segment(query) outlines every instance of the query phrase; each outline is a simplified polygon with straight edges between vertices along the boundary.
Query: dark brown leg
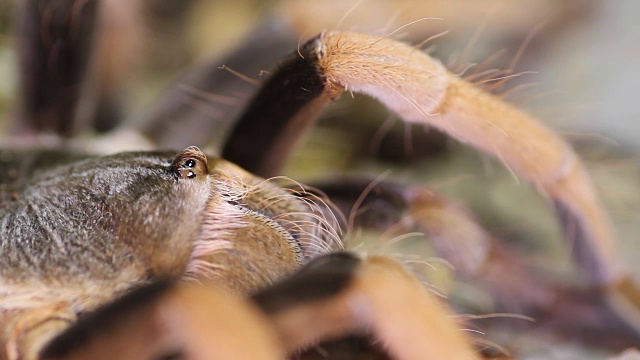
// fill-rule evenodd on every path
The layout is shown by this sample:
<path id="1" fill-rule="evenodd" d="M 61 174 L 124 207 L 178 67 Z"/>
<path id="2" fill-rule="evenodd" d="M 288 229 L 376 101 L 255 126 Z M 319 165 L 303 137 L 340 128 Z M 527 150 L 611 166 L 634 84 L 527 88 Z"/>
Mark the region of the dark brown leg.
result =
<path id="1" fill-rule="evenodd" d="M 348 226 L 371 228 L 381 232 L 390 239 L 405 233 L 416 232 L 424 233 L 426 238 L 432 245 L 436 253 L 452 265 L 457 276 L 481 285 L 495 297 L 502 310 L 519 311 L 529 308 L 545 307 L 553 298 L 553 289 L 535 276 L 531 266 L 527 266 L 527 260 L 522 256 L 505 248 L 496 238 L 482 227 L 467 210 L 427 189 L 388 181 L 373 181 L 365 179 L 344 178 L 339 180 L 317 184 L 318 188 L 354 222 Z"/>
<path id="2" fill-rule="evenodd" d="M 91 55 L 93 39 L 98 10 L 98 1 L 94 0 L 83 1 L 73 0 L 28 0 L 19 2 L 17 34 L 19 40 L 21 88 L 19 109 L 14 126 L 17 132 L 28 133 L 53 133 L 65 136 L 72 136 L 77 130 L 77 125 L 74 121 Z"/>
<path id="3" fill-rule="evenodd" d="M 299 53 L 293 53 L 289 57 L 270 78 L 251 102 L 249 107 L 235 124 L 222 149 L 222 156 L 255 174 L 265 177 L 276 175 L 285 163 L 298 139 L 316 120 L 323 109 L 339 95 L 341 91 L 328 86 L 317 64 L 316 41 L 312 40 L 300 48 Z"/>
<path id="4" fill-rule="evenodd" d="M 633 292 L 635 287 L 621 287 L 620 292 L 627 292 L 624 297 L 609 297 L 609 293 L 591 288 L 583 289 L 571 288 L 542 278 L 543 274 L 527 263 L 527 258 L 511 251 L 488 233 L 463 209 L 426 189 L 385 181 L 347 178 L 315 185 L 338 207 L 346 214 L 355 212 L 353 227 L 374 228 L 391 238 L 404 232 L 420 231 L 432 242 L 436 252 L 454 266 L 456 275 L 488 292 L 498 303 L 494 311 L 530 316 L 534 319 L 533 323 L 511 318 L 481 320 L 482 325 L 497 324 L 508 327 L 515 327 L 524 333 L 525 328 L 572 338 L 585 343 L 619 351 L 640 342 L 640 331 L 636 328 L 638 320 L 631 308 L 622 311 L 614 306 L 626 306 L 615 302 L 639 295 Z"/>

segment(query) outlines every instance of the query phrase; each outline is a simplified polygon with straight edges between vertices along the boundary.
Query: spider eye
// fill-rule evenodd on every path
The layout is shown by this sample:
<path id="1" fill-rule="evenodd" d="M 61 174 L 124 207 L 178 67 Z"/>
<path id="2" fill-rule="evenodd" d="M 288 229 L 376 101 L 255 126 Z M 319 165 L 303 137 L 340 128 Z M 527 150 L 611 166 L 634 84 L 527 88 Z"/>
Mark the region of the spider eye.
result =
<path id="1" fill-rule="evenodd" d="M 193 168 L 195 167 L 197 163 L 196 160 L 192 159 L 189 159 L 185 161 L 183 165 L 186 168 Z M 195 177 L 195 174 L 194 175 Z"/>
<path id="2" fill-rule="evenodd" d="M 205 178 L 208 173 L 208 168 L 206 156 L 196 147 L 191 147 L 187 148 L 176 155 L 171 165 L 171 169 L 176 179 L 176 180 L 185 179 L 193 179 L 198 177 Z"/>

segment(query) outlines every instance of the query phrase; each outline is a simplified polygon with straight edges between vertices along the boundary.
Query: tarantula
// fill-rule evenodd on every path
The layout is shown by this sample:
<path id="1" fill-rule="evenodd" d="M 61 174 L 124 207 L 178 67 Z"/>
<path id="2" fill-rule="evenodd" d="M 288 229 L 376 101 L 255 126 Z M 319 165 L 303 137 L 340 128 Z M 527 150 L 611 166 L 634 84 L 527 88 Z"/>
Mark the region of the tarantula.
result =
<path id="1" fill-rule="evenodd" d="M 455 75 L 418 48 L 386 38 L 347 32 L 324 32 L 297 46 L 288 42 L 292 52 L 266 80 L 228 132 L 217 158 L 191 145 L 180 151 L 134 151 L 95 156 L 91 147 L 68 138 L 85 125 L 101 128 L 111 93 L 96 91 L 88 106 L 81 95 L 93 66 L 96 14 L 110 6 L 96 2 L 25 0 L 19 4 L 23 81 L 22 104 L 14 128 L 30 142 L 26 148 L 11 147 L 0 152 L 0 318 L 4 350 L 0 358 L 19 359 L 129 358 L 133 359 L 204 358 L 326 358 L 471 359 L 481 357 L 481 340 L 461 331 L 464 318 L 459 319 L 398 261 L 382 256 L 366 256 L 344 251 L 340 228 L 355 225 L 380 231 L 422 231 L 431 237 L 436 252 L 454 266 L 459 275 L 496 289 L 498 302 L 515 302 L 523 309 L 543 314 L 567 300 L 603 310 L 602 319 L 633 341 L 638 339 L 631 317 L 640 305 L 640 292 L 617 261 L 615 240 L 609 222 L 580 158 L 564 140 L 530 116 Z M 588 290 L 562 289 L 531 274 L 512 252 L 497 243 L 465 210 L 423 188 L 385 180 L 343 179 L 311 187 L 277 176 L 297 141 L 324 108 L 346 91 L 367 94 L 377 99 L 406 122 L 428 125 L 501 160 L 516 175 L 531 182 L 556 209 L 580 270 L 590 283 Z M 187 107 L 166 101 L 136 133 L 167 147 L 183 143 L 207 145 L 199 119 L 179 115 Z M 224 82 L 207 67 L 182 83 L 181 91 L 235 105 L 230 97 L 217 97 L 201 90 Z M 225 63 L 232 64 L 275 38 L 275 28 L 244 43 Z M 55 133 L 47 148 L 38 133 Z M 357 209 L 346 220 L 337 214 L 352 208 Z M 217 92 L 234 93 L 223 84 Z M 171 94 L 166 99 L 185 101 Z"/>

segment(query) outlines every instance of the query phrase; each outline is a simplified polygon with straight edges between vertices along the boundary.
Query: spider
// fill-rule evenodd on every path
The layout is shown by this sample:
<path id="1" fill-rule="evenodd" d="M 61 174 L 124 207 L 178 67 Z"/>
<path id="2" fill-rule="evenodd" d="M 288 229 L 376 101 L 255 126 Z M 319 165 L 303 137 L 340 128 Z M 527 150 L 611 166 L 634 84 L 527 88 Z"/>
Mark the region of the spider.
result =
<path id="1" fill-rule="evenodd" d="M 0 316 L 5 359 L 129 358 L 133 359 L 214 358 L 244 359 L 321 358 L 473 359 L 481 357 L 482 339 L 460 330 L 469 326 L 422 284 L 402 263 L 389 257 L 345 252 L 340 228 L 361 227 L 387 233 L 418 231 L 428 234 L 437 253 L 454 266 L 458 274 L 495 290 L 498 303 L 516 302 L 523 309 L 552 313 L 566 304 L 589 308 L 631 344 L 639 338 L 633 324 L 640 293 L 617 259 L 615 239 L 603 207 L 580 158 L 563 139 L 530 116 L 455 75 L 418 48 L 388 38 L 349 32 L 326 31 L 297 46 L 287 40 L 292 53 L 274 69 L 225 135 L 219 158 L 191 145 L 179 150 L 128 151 L 105 155 L 91 154 L 99 147 L 69 138 L 84 126 L 109 127 L 110 89 L 97 89 L 85 103 L 81 94 L 91 69 L 94 36 L 99 6 L 98 1 L 28 1 L 20 3 L 20 45 L 24 52 L 22 105 L 14 129 L 29 145 L 0 151 L 1 194 Z M 586 290 L 560 288 L 530 273 L 515 254 L 492 238 L 467 211 L 426 189 L 384 179 L 341 179 L 308 186 L 278 175 L 296 143 L 324 108 L 345 92 L 360 92 L 374 97 L 406 122 L 431 126 L 501 161 L 517 176 L 532 183 L 556 209 L 566 237 L 573 247 L 577 268 L 590 284 Z M 151 119 L 133 130 L 164 146 L 207 143 L 200 117 L 178 114 L 191 106 L 173 106 L 171 100 L 185 101 L 170 91 Z M 236 106 L 232 98 L 201 92 L 204 83 L 224 82 L 206 67 L 180 86 L 180 92 Z M 233 64 L 277 38 L 277 29 L 263 30 L 225 61 Z M 220 86 L 217 90 L 230 95 L 236 90 Z M 110 136 L 95 143 L 114 145 Z"/>

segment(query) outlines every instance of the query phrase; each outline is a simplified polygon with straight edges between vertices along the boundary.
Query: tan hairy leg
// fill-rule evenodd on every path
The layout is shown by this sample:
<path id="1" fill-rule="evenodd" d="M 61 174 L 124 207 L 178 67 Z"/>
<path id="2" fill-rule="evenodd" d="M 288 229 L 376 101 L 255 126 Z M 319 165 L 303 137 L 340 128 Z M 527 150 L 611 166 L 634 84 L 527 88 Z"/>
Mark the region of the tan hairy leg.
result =
<path id="1" fill-rule="evenodd" d="M 285 350 L 290 354 L 316 345 L 321 341 L 337 339 L 350 335 L 367 333 L 385 349 L 393 358 L 402 360 L 431 358 L 446 359 L 476 359 L 477 355 L 471 345 L 470 340 L 459 327 L 454 315 L 427 290 L 421 282 L 407 272 L 400 264 L 388 258 L 372 256 L 362 260 L 349 253 L 337 253 L 316 259 L 292 277 L 258 294 L 254 298 L 268 315 Z"/>
<path id="2" fill-rule="evenodd" d="M 264 317 L 248 302 L 218 289 L 191 283 L 162 283 L 139 289 L 83 318 L 71 329 L 52 341 L 43 351 L 43 359 L 155 359 L 174 356 L 181 356 L 190 359 L 281 359 L 282 355 Z"/>

